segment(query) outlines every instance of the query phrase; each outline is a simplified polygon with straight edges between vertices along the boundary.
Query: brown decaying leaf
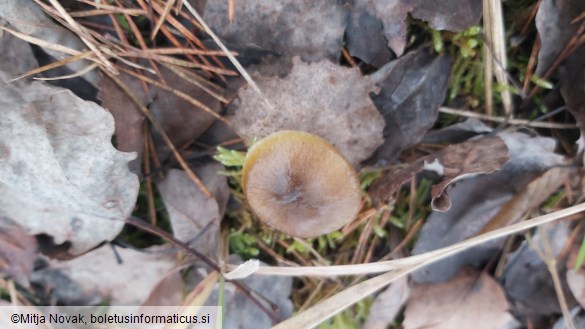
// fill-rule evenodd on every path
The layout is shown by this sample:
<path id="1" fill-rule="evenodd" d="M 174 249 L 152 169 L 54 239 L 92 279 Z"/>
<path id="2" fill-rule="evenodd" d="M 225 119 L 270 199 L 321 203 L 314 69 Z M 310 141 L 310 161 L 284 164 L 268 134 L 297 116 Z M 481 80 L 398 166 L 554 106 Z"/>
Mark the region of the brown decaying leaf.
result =
<path id="1" fill-rule="evenodd" d="M 535 244 L 539 249 L 537 253 L 526 240 L 521 244 L 519 248 L 507 257 L 507 262 L 502 279 L 508 296 L 515 307 L 515 311 L 524 317 L 535 319 L 544 316 L 561 313 L 557 294 L 555 291 L 551 275 L 546 265 L 541 258 L 544 248 L 540 232 L 546 228 L 554 257 L 558 256 L 564 248 L 569 237 L 569 231 L 570 222 L 562 221 L 557 223 L 540 226 L 534 237 Z M 566 281 L 562 280 L 562 288 L 569 304 L 575 304 Z M 562 267 L 558 272 L 561 277 L 565 277 L 565 271 Z"/>
<path id="2" fill-rule="evenodd" d="M 15 220 L 30 234 L 47 233 L 58 245 L 70 240 L 72 244 L 71 253 L 80 253 L 93 247 L 105 240 L 111 240 L 118 234 L 124 224 L 123 219 L 130 215 L 135 203 L 138 190 L 138 178 L 128 170 L 127 165 L 135 156 L 117 151 L 110 143 L 114 128 L 113 119 L 109 113 L 94 103 L 83 101 L 66 90 L 35 82 L 20 88 L 8 85 L 1 89 L 0 135 L 2 155 L 0 159 L 0 192 L 4 197 L 0 199 L 0 213 Z M 6 79 L 7 75 L 0 70 L 0 79 Z"/>
<path id="3" fill-rule="evenodd" d="M 235 109 L 235 114 L 231 118 L 235 128 L 240 136 L 249 141 L 256 137 L 260 138 L 281 130 L 302 130 L 316 134 L 333 144 L 351 163 L 356 164 L 365 159 L 382 143 L 382 132 L 384 123 L 378 111 L 368 95 L 377 90 L 372 81 L 366 77 L 362 76 L 358 68 L 345 68 L 326 61 L 310 64 L 304 63 L 298 58 L 293 58 L 293 70 L 285 79 L 274 77 L 256 77 L 256 81 L 260 89 L 271 92 L 265 94 L 273 106 L 269 109 L 264 101 L 251 89 L 242 89 L 238 98 L 232 105 Z"/>
<path id="4" fill-rule="evenodd" d="M 151 292 L 159 282 L 163 278 L 176 267 L 174 253 L 160 253 L 161 248 L 152 248 L 145 252 L 141 252 L 129 249 L 117 248 L 116 252 L 120 257 L 121 263 L 118 263 L 116 256 L 111 246 L 106 245 L 71 260 L 59 262 L 53 261 L 45 268 L 34 273 L 33 281 L 50 290 L 53 297 L 68 305 L 78 305 L 79 301 L 90 302 L 97 304 L 107 300 L 114 305 L 141 305 L 147 300 Z"/>
<path id="5" fill-rule="evenodd" d="M 115 126 L 116 147 L 121 151 L 126 152 L 136 152 L 138 157 L 129 163 L 129 167 L 132 172 L 141 175 L 142 173 L 142 157 L 144 150 L 144 128 L 144 118 L 140 111 L 132 101 L 118 88 L 114 82 L 102 75 L 98 84 L 99 92 L 98 97 L 102 102 L 102 106 L 110 112 L 114 118 Z M 132 90 L 140 95 L 144 94 L 143 86 L 138 80 L 123 74 L 118 77 Z"/>
<path id="6" fill-rule="evenodd" d="M 181 241 L 187 242 L 190 246 L 207 255 L 213 257 L 217 256 L 219 245 L 219 225 L 229 197 L 229 190 L 225 176 L 221 176 L 218 172 L 224 168 L 218 162 L 194 169 L 196 173 L 201 178 L 206 187 L 214 194 L 214 198 L 207 198 L 183 171 L 174 169 L 169 171 L 166 177 L 161 181 L 157 185 L 169 214 L 174 236 Z"/>
<path id="7" fill-rule="evenodd" d="M 399 313 L 409 296 L 410 291 L 408 285 L 408 281 L 406 276 L 404 276 L 395 281 L 386 289 L 376 296 L 376 298 L 370 308 L 369 314 L 362 328 L 363 329 L 386 329 Z"/>
<path id="8" fill-rule="evenodd" d="M 444 178 L 441 181 L 433 186 L 431 192 L 433 210 L 446 211 L 451 207 L 451 202 L 445 190 L 451 184 L 458 180 L 475 174 L 488 173 L 498 170 L 509 160 L 507 147 L 501 138 L 494 136 L 489 136 L 472 140 L 460 144 L 450 145 L 440 152 L 438 156 L 430 161 L 430 159 L 425 161 L 423 169 L 430 170 L 434 170 Z"/>
<path id="9" fill-rule="evenodd" d="M 134 77 L 121 72 L 119 76 L 139 99 L 149 107 L 155 120 L 161 125 L 171 140 L 177 147 L 181 147 L 199 137 L 213 122 L 215 118 L 169 91 L 147 84 L 142 84 Z M 143 136 L 142 138 L 143 117 L 136 106 L 123 91 L 118 88 L 109 78 L 103 77 L 100 81 L 100 92 L 99 96 L 105 107 L 111 111 L 116 120 L 116 134 L 118 143 L 123 150 L 137 152 L 142 155 Z M 221 108 L 220 103 L 206 92 L 188 81 L 181 78 L 162 65 L 160 71 L 168 85 L 174 89 L 185 93 L 195 98 L 217 113 Z M 154 138 L 157 148 L 159 159 L 164 160 L 169 156 L 170 152 L 160 136 L 156 133 Z M 133 170 L 139 169 L 135 163 Z M 144 92 L 146 87 L 149 92 Z"/>
<path id="10" fill-rule="evenodd" d="M 436 57 L 429 54 L 428 49 L 422 48 L 387 64 L 375 73 L 371 77 L 381 89 L 380 93 L 372 98 L 384 118 L 386 125 L 384 129 L 384 144 L 377 149 L 371 162 L 391 162 L 396 159 L 402 150 L 419 142 L 425 133 L 435 123 L 438 113 L 438 109 L 446 96 L 447 84 L 450 72 L 450 59 L 445 56 Z"/>
<path id="11" fill-rule="evenodd" d="M 483 173 L 489 173 L 499 169 L 508 161 L 508 151 L 505 143 L 498 136 L 487 136 L 457 144 L 451 145 L 436 153 L 424 157 L 400 169 L 388 171 L 373 184 L 369 192 L 376 204 L 380 205 L 388 202 L 389 198 L 407 181 L 423 170 L 433 171 L 444 178 L 432 188 L 433 206 L 435 210 L 445 211 L 450 208 L 451 202 L 448 195 L 444 192 L 448 185 L 459 179 L 465 178 L 469 175 Z"/>
<path id="12" fill-rule="evenodd" d="M 205 10 L 205 21 L 217 35 L 230 43 L 280 52 L 290 57 L 300 55 L 305 61 L 318 61 L 326 58 L 337 60 L 341 52 L 342 40 L 346 21 L 347 11 L 335 1 L 321 0 L 314 1 L 310 0 L 299 1 L 289 0 L 284 1 L 252 0 L 252 1 L 235 1 L 235 21 L 230 23 L 228 13 L 229 1 L 208 1 Z"/>
<path id="13" fill-rule="evenodd" d="M 28 286 L 29 278 L 33 269 L 33 264 L 36 258 L 37 244 L 35 238 L 29 235 L 16 223 L 8 217 L 0 216 L 0 273 L 12 277 L 15 281 L 24 286 Z"/>
<path id="14" fill-rule="evenodd" d="M 489 175 L 481 175 L 461 180 L 448 190 L 453 206 L 446 212 L 434 212 L 427 218 L 412 253 L 419 254 L 453 244 L 478 234 L 497 215 L 502 218 L 494 221 L 505 223 L 522 217 L 527 211 L 539 205 L 541 201 L 556 190 L 561 181 L 549 180 L 552 176 L 547 175 L 541 181 L 535 180 L 546 169 L 563 163 L 563 158 L 553 152 L 556 143 L 553 139 L 541 137 L 533 137 L 520 133 L 503 132 L 498 135 L 504 140 L 508 148 L 510 160 L 498 171 Z M 502 247 L 502 239 L 486 243 L 426 267 L 414 273 L 411 277 L 418 282 L 438 282 L 446 280 L 455 274 L 459 268 L 465 265 L 480 266 L 493 257 L 493 253 Z M 509 201 L 508 208 L 516 211 L 499 210 Z M 532 190 L 526 186 L 533 181 Z M 556 178 L 563 178 L 566 172 Z"/>
<path id="15" fill-rule="evenodd" d="M 506 326 L 517 322 L 509 313 L 509 305 L 502 287 L 492 278 L 485 273 L 468 270 L 463 270 L 457 276 L 446 282 L 439 284 L 424 284 L 411 286 L 411 295 L 406 307 L 403 325 L 405 329 L 423 328 L 430 329 L 441 329 L 464 328 L 487 329 L 510 328 Z"/>

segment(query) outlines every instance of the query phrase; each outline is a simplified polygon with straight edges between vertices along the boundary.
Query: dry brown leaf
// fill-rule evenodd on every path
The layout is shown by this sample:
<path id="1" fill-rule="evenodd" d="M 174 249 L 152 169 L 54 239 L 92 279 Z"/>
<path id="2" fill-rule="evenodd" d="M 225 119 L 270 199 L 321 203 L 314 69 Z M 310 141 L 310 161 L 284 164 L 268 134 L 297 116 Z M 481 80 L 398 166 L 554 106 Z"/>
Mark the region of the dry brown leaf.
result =
<path id="1" fill-rule="evenodd" d="M 113 239 L 120 231 L 124 224 L 123 219 L 130 215 L 135 203 L 138 191 L 138 178 L 128 170 L 127 165 L 134 155 L 117 151 L 111 144 L 114 123 L 110 114 L 94 103 L 83 101 L 66 90 L 36 82 L 24 87 L 6 86 L 0 90 L 0 151 L 0 192 L 4 197 L 0 199 L 0 215 L 8 216 L 17 222 L 31 235 L 44 233 L 52 237 L 57 245 L 70 240 L 72 253 L 81 253 L 104 241 Z M 7 75 L 0 71 L 0 79 L 5 79 Z"/>
<path id="2" fill-rule="evenodd" d="M 445 191 L 448 186 L 458 180 L 463 179 L 472 175 L 483 173 L 490 173 L 499 169 L 509 160 L 508 153 L 508 148 L 501 138 L 494 136 L 487 136 L 482 138 L 472 140 L 462 143 L 449 146 L 442 150 L 438 156 L 432 160 L 425 160 L 423 169 L 435 171 L 444 178 L 432 187 L 431 196 L 433 197 L 432 204 L 434 210 L 447 211 L 451 206 L 451 202 L 448 195 Z"/>
<path id="3" fill-rule="evenodd" d="M 52 261 L 48 267 L 34 273 L 31 281 L 51 292 L 52 296 L 67 305 L 79 305 L 80 302 L 97 304 L 109 300 L 112 305 L 141 305 L 146 301 L 151 292 L 166 274 L 176 267 L 174 253 L 156 253 L 160 248 L 152 248 L 142 252 L 129 249 L 116 248 L 116 252 L 120 257 L 121 263 L 118 263 L 115 253 L 111 246 L 105 245 L 99 248 L 71 260 L 65 261 Z"/>
<path id="4" fill-rule="evenodd" d="M 484 273 L 468 270 L 463 270 L 457 276 L 446 282 L 438 284 L 426 284 L 416 285 L 411 288 L 411 295 L 406 307 L 403 325 L 405 329 L 423 328 L 428 329 L 444 329 L 463 328 L 488 329 L 509 328 L 505 326 L 515 321 L 508 311 L 509 307 L 504 291 L 493 278 Z"/>
<path id="5" fill-rule="evenodd" d="M 409 296 L 409 290 L 407 277 L 405 276 L 395 281 L 386 289 L 377 296 L 372 305 L 368 316 L 362 328 L 363 329 L 386 329 L 399 313 Z"/>
<path id="6" fill-rule="evenodd" d="M 156 121 L 162 126 L 174 145 L 181 147 L 197 139 L 215 121 L 214 117 L 177 96 L 171 92 L 148 84 L 141 84 L 138 79 L 122 72 L 119 76 L 136 96 L 150 109 Z M 116 134 L 118 143 L 122 150 L 142 153 L 143 137 L 142 138 L 143 118 L 140 111 L 127 95 L 121 90 L 108 77 L 103 77 L 100 81 L 100 90 L 99 97 L 102 101 L 105 108 L 112 112 L 116 120 Z M 215 112 L 220 112 L 220 102 L 198 87 L 175 74 L 163 66 L 159 66 L 162 77 L 167 84 L 175 90 L 181 91 L 198 100 Z M 170 155 L 170 151 L 159 135 L 154 133 L 154 141 L 157 147 L 158 156 L 161 161 L 165 159 Z M 161 77 L 154 77 L 148 73 L 142 72 L 148 77 L 159 81 Z M 133 163 L 133 170 L 138 170 L 140 161 Z M 149 92 L 145 92 L 145 85 Z"/>
<path id="7" fill-rule="evenodd" d="M 508 160 L 508 150 L 502 139 L 496 136 L 487 136 L 457 144 L 451 145 L 436 153 L 424 157 L 401 169 L 388 171 L 370 187 L 370 194 L 378 205 L 385 203 L 402 184 L 423 170 L 433 171 L 444 178 L 432 188 L 433 206 L 435 210 L 445 211 L 450 208 L 451 202 L 448 195 L 444 192 L 448 185 L 458 180 L 480 173 L 490 173 L 501 168 Z"/>
<path id="8" fill-rule="evenodd" d="M 264 101 L 250 88 L 241 90 L 239 98 L 234 102 L 235 114 L 231 119 L 239 135 L 249 141 L 255 137 L 263 137 L 280 130 L 302 130 L 319 135 L 334 145 L 354 164 L 364 160 L 382 143 L 383 120 L 370 98 L 369 94 L 377 89 L 367 77 L 362 76 L 358 68 L 345 68 L 326 61 L 310 64 L 304 63 L 295 57 L 292 71 L 285 79 L 256 77 L 256 81 L 261 90 L 269 91 L 266 95 L 274 107 L 268 108 Z"/>
<path id="9" fill-rule="evenodd" d="M 290 57 L 295 56 L 300 56 L 307 61 L 318 61 L 326 58 L 337 60 L 340 54 L 347 13 L 343 6 L 334 1 L 323 0 L 285 1 L 255 0 L 235 1 L 235 22 L 228 22 L 228 1 L 209 1 L 206 6 L 204 18 L 207 23 L 216 34 L 230 43 L 238 45 L 275 51 Z"/>
<path id="10" fill-rule="evenodd" d="M 169 214 L 174 236 L 180 240 L 188 243 L 200 252 L 212 257 L 217 256 L 219 245 L 219 231 L 220 223 L 229 195 L 229 190 L 225 176 L 221 176 L 218 172 L 224 168 L 218 162 L 203 167 L 199 167 L 195 171 L 215 198 L 207 198 L 189 178 L 187 174 L 180 170 L 170 170 L 165 178 L 157 185 Z"/>
<path id="11" fill-rule="evenodd" d="M 525 200 L 520 196 L 515 202 L 519 205 L 524 204 L 529 206 L 531 201 L 537 201 L 542 200 L 543 195 L 537 198 L 533 195 L 521 193 L 526 190 L 528 184 L 540 175 L 546 169 L 563 163 L 563 157 L 554 153 L 555 143 L 553 139 L 542 137 L 534 137 L 520 133 L 501 132 L 498 136 L 503 139 L 507 146 L 510 159 L 499 171 L 489 175 L 482 175 L 461 180 L 449 189 L 449 194 L 452 201 L 452 207 L 446 212 L 433 212 L 428 218 L 421 231 L 413 251 L 414 255 L 454 244 L 479 233 L 514 195 L 522 195 L 529 198 Z M 457 255 L 423 268 L 412 275 L 413 279 L 418 282 L 439 282 L 448 279 L 458 271 L 463 265 L 480 266 L 493 257 L 493 253 L 502 247 L 503 240 L 495 240 L 464 251 Z M 510 211 L 509 215 L 520 218 L 523 214 Z M 555 190 L 555 186 L 548 186 L 548 194 Z M 541 190 L 529 190 L 536 195 Z M 539 186 L 537 181 L 533 187 Z"/>
<path id="12" fill-rule="evenodd" d="M 144 118 L 139 109 L 112 80 L 102 75 L 99 81 L 99 90 L 98 97 L 102 102 L 102 106 L 106 109 L 113 115 L 115 123 L 115 128 L 116 146 L 120 151 L 127 152 L 136 152 L 138 157 L 129 163 L 129 167 L 132 172 L 141 175 L 142 173 L 142 157 L 144 150 Z M 141 83 L 137 79 L 122 73 L 118 76 L 129 88 L 140 96 L 144 94 Z M 146 102 L 147 98 L 143 96 L 142 100 Z"/>
<path id="13" fill-rule="evenodd" d="M 25 232 L 20 226 L 8 217 L 0 216 L 0 273 L 12 277 L 15 281 L 24 286 L 28 286 L 29 278 L 33 269 L 33 264 L 36 258 L 37 244 L 36 240 Z"/>

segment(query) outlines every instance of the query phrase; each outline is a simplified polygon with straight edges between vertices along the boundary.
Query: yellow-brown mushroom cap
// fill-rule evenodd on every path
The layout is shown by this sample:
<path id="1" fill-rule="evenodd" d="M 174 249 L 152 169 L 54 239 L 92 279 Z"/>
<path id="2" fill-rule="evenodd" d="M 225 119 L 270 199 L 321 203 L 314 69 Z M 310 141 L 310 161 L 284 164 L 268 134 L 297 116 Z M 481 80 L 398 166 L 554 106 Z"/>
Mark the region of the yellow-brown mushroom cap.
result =
<path id="1" fill-rule="evenodd" d="M 243 169 L 242 185 L 249 205 L 260 219 L 275 228 L 296 237 L 311 237 L 331 232 L 338 229 L 355 218 L 359 210 L 361 202 L 360 184 L 354 168 L 333 146 L 323 139 L 310 133 L 298 131 L 281 131 L 268 136 L 255 144 L 248 152 Z"/>

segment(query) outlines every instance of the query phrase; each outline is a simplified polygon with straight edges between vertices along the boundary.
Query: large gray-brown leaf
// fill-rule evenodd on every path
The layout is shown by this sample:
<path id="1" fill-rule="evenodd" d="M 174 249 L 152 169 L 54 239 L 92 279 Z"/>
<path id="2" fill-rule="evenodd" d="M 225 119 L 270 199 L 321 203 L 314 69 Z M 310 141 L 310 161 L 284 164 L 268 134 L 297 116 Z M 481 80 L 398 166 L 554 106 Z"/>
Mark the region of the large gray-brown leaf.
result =
<path id="1" fill-rule="evenodd" d="M 500 329 L 517 327 L 512 325 L 517 322 L 509 312 L 509 305 L 502 287 L 492 278 L 485 273 L 468 270 L 463 270 L 457 276 L 446 282 L 438 284 L 426 284 L 416 285 L 411 288 L 411 295 L 406 307 L 403 325 L 405 329 L 425 328 L 431 329 L 473 328 L 478 329 Z"/>
<path id="2" fill-rule="evenodd" d="M 25 232 L 20 226 L 8 217 L 0 216 L 0 274 L 5 274 L 12 278 L 17 282 L 24 286 L 28 286 L 29 278 L 33 269 L 33 264 L 36 258 L 37 244 L 36 240 Z"/>
<path id="3" fill-rule="evenodd" d="M 175 237 L 201 252 L 209 256 L 216 256 L 219 246 L 219 234 L 220 222 L 228 200 L 229 194 L 226 178 L 218 173 L 224 167 L 217 163 L 213 163 L 196 169 L 196 172 L 210 192 L 214 194 L 214 198 L 207 198 L 185 172 L 180 170 L 170 170 L 165 178 L 157 184 L 170 217 L 171 225 Z"/>
<path id="4" fill-rule="evenodd" d="M 563 163 L 563 157 L 554 153 L 555 143 L 553 139 L 542 137 L 533 137 L 520 133 L 502 132 L 498 136 L 504 140 L 509 151 L 510 160 L 498 171 L 489 175 L 482 175 L 461 180 L 448 191 L 453 206 L 446 212 L 434 212 L 427 218 L 412 253 L 418 254 L 454 244 L 481 232 L 496 216 L 500 216 L 499 222 L 515 221 L 532 208 L 537 206 L 561 184 L 564 173 L 560 176 L 550 176 L 538 177 L 546 169 Z M 491 241 L 464 251 L 452 257 L 432 264 L 421 269 L 411 275 L 416 282 L 439 282 L 450 279 L 463 265 L 480 266 L 493 257 L 493 253 L 502 247 L 503 239 Z"/>
<path id="5" fill-rule="evenodd" d="M 92 248 L 105 240 L 111 240 L 119 233 L 124 224 L 123 219 L 130 215 L 135 203 L 138 191 L 138 178 L 128 170 L 127 163 L 135 156 L 117 151 L 110 142 L 114 129 L 113 119 L 109 113 L 95 103 L 83 101 L 66 90 L 35 82 L 19 89 L 9 84 L 0 89 L 0 192 L 0 215 L 9 217 L 21 225 L 28 234 L 48 234 L 58 245 L 67 241 L 72 242 L 71 253 L 80 253 Z M 0 79 L 6 80 L 7 75 L 0 71 Z"/>
<path id="6" fill-rule="evenodd" d="M 45 291 L 51 292 L 53 298 L 68 305 L 80 305 L 80 303 L 87 303 L 98 304 L 107 300 L 114 305 L 141 305 L 149 296 L 151 292 L 161 280 L 172 270 L 176 267 L 174 253 L 157 253 L 163 248 L 152 248 L 142 252 L 129 249 L 117 248 L 115 253 L 111 246 L 106 245 L 73 259 L 65 261 L 53 261 L 45 268 L 34 273 L 31 281 L 44 288 Z M 117 255 L 121 261 L 119 264 Z"/>
<path id="7" fill-rule="evenodd" d="M 250 0 L 246 1 L 235 1 L 234 22 L 228 22 L 228 9 L 229 3 L 225 1 L 209 1 L 206 6 L 205 15 L 205 20 L 218 35 L 230 43 L 280 52 L 289 57 L 300 56 L 307 61 L 317 61 L 328 58 L 336 61 L 341 53 L 342 41 L 345 26 L 347 11 L 337 1 L 319 0 L 309 0 L 297 1 L 291 0 L 281 1 L 259 0 Z"/>
<path id="8" fill-rule="evenodd" d="M 390 62 L 375 73 L 372 78 L 381 89 L 380 93 L 372 98 L 383 116 L 386 124 L 384 131 L 384 144 L 378 148 L 374 156 L 374 161 L 381 162 L 390 162 L 397 158 L 402 150 L 419 142 L 427 130 L 431 128 L 437 119 L 438 109 L 445 98 L 450 71 L 450 60 L 445 56 L 436 57 L 429 54 L 427 49 L 422 48 L 415 52 L 409 53 L 397 60 Z"/>
<path id="9" fill-rule="evenodd" d="M 268 107 L 260 96 L 250 88 L 241 90 L 239 99 L 234 102 L 235 114 L 231 119 L 239 135 L 248 140 L 257 137 L 263 137 L 280 130 L 301 130 L 317 134 L 336 146 L 349 161 L 356 164 L 369 157 L 382 142 L 383 120 L 368 94 L 377 90 L 372 81 L 361 75 L 359 69 L 342 67 L 326 61 L 308 64 L 295 57 L 293 69 L 285 79 L 256 77 L 257 84 L 272 105 Z"/>

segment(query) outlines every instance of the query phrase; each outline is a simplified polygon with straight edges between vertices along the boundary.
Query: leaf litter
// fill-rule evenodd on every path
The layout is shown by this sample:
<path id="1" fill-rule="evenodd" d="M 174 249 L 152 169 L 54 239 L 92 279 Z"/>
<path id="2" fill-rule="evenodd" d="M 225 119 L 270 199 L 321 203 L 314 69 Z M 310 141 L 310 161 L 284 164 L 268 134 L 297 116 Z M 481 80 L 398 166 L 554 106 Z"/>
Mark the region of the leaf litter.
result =
<path id="1" fill-rule="evenodd" d="M 266 98 L 259 97 L 249 86 L 240 89 L 234 102 L 222 98 L 225 78 L 211 78 L 221 86 L 214 97 L 161 63 L 143 71 L 123 71 L 119 77 L 142 104 L 140 108 L 107 77 L 98 82 L 103 106 L 113 114 L 116 125 L 116 145 L 121 151 L 138 153 L 138 158 L 129 165 L 133 173 L 141 174 L 143 164 L 145 179 L 155 178 L 161 202 L 165 205 L 173 235 L 205 254 L 226 259 L 226 234 L 220 234 L 220 221 L 230 229 L 230 238 L 253 231 L 274 254 L 269 255 L 309 265 L 315 262 L 348 263 L 343 255 L 358 247 L 369 250 L 363 261 L 379 259 L 389 238 L 407 238 L 412 232 L 396 232 L 384 215 L 364 216 L 364 225 L 355 230 L 361 236 L 343 236 L 339 243 L 328 240 L 305 243 L 319 259 L 293 245 L 281 250 L 275 244 L 287 242 L 286 238 L 256 230 L 244 205 L 232 206 L 225 177 L 217 176 L 221 166 L 209 164 L 210 146 L 240 142 L 223 130 L 234 129 L 245 143 L 282 129 L 298 129 L 317 133 L 337 146 L 355 165 L 384 172 L 367 191 L 376 207 L 383 209 L 395 203 L 409 180 L 414 188 L 422 177 L 432 177 L 434 184 L 427 196 L 434 210 L 426 220 L 412 250 L 414 254 L 447 246 L 481 233 L 516 222 L 551 198 L 574 175 L 582 175 L 571 161 L 555 153 L 555 140 L 519 132 L 493 131 L 470 120 L 437 133 L 430 130 L 438 124 L 439 108 L 445 101 L 452 58 L 446 54 L 438 55 L 426 44 L 417 44 L 410 32 L 411 18 L 421 19 L 437 30 L 462 31 L 477 23 L 481 14 L 481 2 L 453 0 L 434 7 L 419 1 L 373 1 L 269 3 L 260 0 L 251 2 L 208 2 L 204 18 L 223 39 L 247 54 L 254 78 Z M 109 299 L 121 303 L 180 303 L 184 286 L 213 285 L 215 289 L 207 303 L 217 305 L 217 275 L 196 264 L 191 273 L 207 273 L 202 277 L 182 278 L 173 253 L 163 256 L 117 248 L 121 264 L 107 245 L 70 260 L 43 259 L 46 266 L 31 273 L 32 260 L 38 256 L 31 241 L 29 250 L 18 244 L 0 245 L 0 270 L 24 284 L 30 279 L 52 300 L 83 305 Z M 368 316 L 357 315 L 354 320 L 372 328 L 384 328 L 401 313 L 408 290 L 410 294 L 404 314 L 403 327 L 477 326 L 477 305 L 490 304 L 490 323 L 513 324 L 510 308 L 519 314 L 527 314 L 521 304 L 531 284 L 504 277 L 502 287 L 488 274 L 468 270 L 468 265 L 484 269 L 502 249 L 503 239 L 488 242 L 414 273 L 409 286 L 404 278 L 378 296 Z M 254 276 L 244 279 L 254 292 L 267 298 L 266 308 L 279 304 L 277 316 L 252 305 L 245 292 L 226 282 L 226 308 L 234 317 L 228 319 L 227 328 L 241 327 L 243 318 L 253 328 L 266 328 L 288 317 L 301 306 L 320 305 L 321 293 L 334 294 L 348 285 L 308 278 L 293 281 L 289 278 Z M 114 183 L 86 171 L 84 151 L 91 149 L 94 156 L 108 154 L 96 143 L 67 146 L 75 155 L 55 148 L 56 141 L 76 138 L 59 131 L 47 143 L 56 150 L 57 168 L 83 169 L 79 172 L 63 170 L 68 183 L 97 200 L 103 195 L 120 200 L 121 187 L 116 182 L 125 184 L 122 209 L 104 217 L 122 219 L 129 216 L 137 196 L 136 178 L 125 167 L 132 158 L 118 151 L 109 164 L 122 169 Z M 37 108 L 66 96 L 66 104 L 81 102 L 65 91 L 22 80 L 0 89 L 7 109 L 15 102 L 26 104 L 22 113 L 36 109 L 32 122 L 51 133 L 56 130 L 73 131 L 76 123 L 86 132 L 100 125 L 111 152 L 112 119 L 107 125 L 76 117 L 50 121 Z M 90 249 L 101 241 L 114 239 L 121 227 L 90 237 L 75 225 L 59 225 L 59 232 L 43 227 L 35 230 L 17 220 L 25 236 L 44 233 L 59 243 L 70 242 L 73 254 Z M 571 112 L 579 119 L 581 77 L 569 68 L 583 64 L 576 54 L 560 66 L 561 92 Z M 194 155 L 189 164 L 202 179 L 204 185 L 194 185 L 187 172 L 175 168 L 168 145 L 155 131 L 153 145 L 148 135 L 151 122 L 144 121 L 144 105 L 183 155 Z M 26 183 L 36 190 L 50 186 L 70 202 L 76 195 L 60 176 L 48 171 L 51 185 L 39 174 Z M 161 3 L 153 1 L 156 13 L 166 16 L 158 21 L 158 37 L 173 38 L 168 32 L 170 26 L 181 32 L 178 10 L 162 11 Z M 2 214 L 11 219 L 27 216 L 11 207 L 19 202 L 31 211 L 30 201 L 14 194 L 5 200 Z M 108 213 L 84 199 L 83 210 L 67 205 L 84 216 Z M 237 166 L 228 168 L 229 188 L 238 195 Z M 18 69 L 5 68 L 5 81 L 33 68 L 30 63 Z M 96 270 L 95 264 L 116 268 L 118 277 L 105 277 Z M 543 42 L 542 54 L 552 49 L 553 58 L 567 49 Z M 123 293 L 114 291 L 122 278 L 136 283 Z M 137 270 L 145 264 L 154 275 L 136 281 Z M 567 280 L 577 298 L 579 282 L 568 269 Z M 540 263 L 539 273 L 550 289 L 550 273 Z M 203 113 L 185 94 L 209 107 L 213 113 Z M 541 303 L 557 303 L 553 288 Z M 82 185 L 92 177 L 107 184 L 113 192 L 97 183 Z M 77 41 L 71 47 L 82 51 L 85 46 L 70 34 L 66 38 Z M 36 138 L 36 153 L 43 133 L 18 136 Z M 15 29 L 39 37 L 41 32 L 20 27 Z M 291 304 L 301 295 L 308 301 L 306 305 Z M 185 34 L 178 39 L 195 42 L 196 35 Z M 542 15 L 551 3 L 543 1 L 538 15 Z M 544 41 L 547 36 L 537 18 L 537 27 Z M 561 30 L 559 40 L 569 39 L 567 30 Z M 570 2 L 551 14 L 576 6 Z M 341 56 L 353 68 L 339 66 Z M 322 313 L 316 324 L 333 315 Z M 98 113 L 107 113 L 97 106 L 87 105 Z M 99 38 L 101 47 L 113 46 Z M 526 290 L 511 296 L 511 289 Z M 203 67 L 201 80 L 209 80 Z M 40 152 L 36 160 L 49 157 Z M 329 244 L 331 249 L 314 249 Z M 507 302 L 503 289 L 512 297 Z M 433 294 L 443 299 L 436 303 Z M 361 245 L 350 244 L 355 238 Z M 138 65 L 148 68 L 151 62 Z"/>

